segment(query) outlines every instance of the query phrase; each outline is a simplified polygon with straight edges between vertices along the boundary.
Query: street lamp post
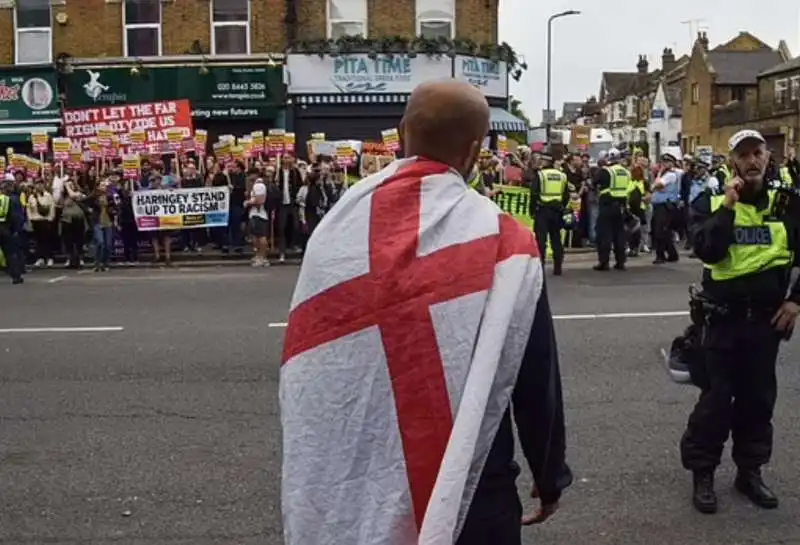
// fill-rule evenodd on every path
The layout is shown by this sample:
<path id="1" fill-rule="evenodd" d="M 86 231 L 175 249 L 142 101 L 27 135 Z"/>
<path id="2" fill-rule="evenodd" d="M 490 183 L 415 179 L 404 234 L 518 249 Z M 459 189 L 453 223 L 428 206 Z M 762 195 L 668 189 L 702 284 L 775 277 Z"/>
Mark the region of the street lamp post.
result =
<path id="1" fill-rule="evenodd" d="M 550 116 L 551 108 L 551 90 L 552 36 L 552 24 L 555 19 L 568 16 L 578 15 L 582 12 L 575 10 L 570 10 L 555 14 L 549 17 L 547 31 L 547 75 L 546 79 L 547 83 L 546 110 L 547 119 L 546 122 L 546 137 L 547 145 L 550 146 L 551 125 L 552 125 Z"/>

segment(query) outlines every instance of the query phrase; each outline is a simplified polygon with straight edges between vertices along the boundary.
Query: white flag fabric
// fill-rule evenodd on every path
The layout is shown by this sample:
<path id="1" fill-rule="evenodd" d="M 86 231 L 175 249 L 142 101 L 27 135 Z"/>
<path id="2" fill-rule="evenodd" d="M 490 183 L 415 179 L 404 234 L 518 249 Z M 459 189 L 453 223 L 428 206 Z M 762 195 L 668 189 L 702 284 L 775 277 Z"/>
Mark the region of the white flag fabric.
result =
<path id="1" fill-rule="evenodd" d="M 468 188 L 460 175 L 443 164 L 420 158 L 401 159 L 349 189 L 318 227 L 309 242 L 292 302 L 284 345 L 280 382 L 280 401 L 283 432 L 282 505 L 286 545 L 452 545 L 457 539 L 495 435 L 508 405 L 529 336 L 542 284 L 542 269 L 533 235 L 489 200 Z"/>

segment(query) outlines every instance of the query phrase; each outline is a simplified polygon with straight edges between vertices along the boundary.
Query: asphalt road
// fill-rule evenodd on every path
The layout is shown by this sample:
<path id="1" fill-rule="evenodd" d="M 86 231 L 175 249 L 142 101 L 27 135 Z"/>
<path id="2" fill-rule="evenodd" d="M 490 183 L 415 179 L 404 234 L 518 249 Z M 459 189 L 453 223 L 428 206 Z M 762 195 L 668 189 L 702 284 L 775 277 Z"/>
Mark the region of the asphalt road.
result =
<path id="1" fill-rule="evenodd" d="M 286 266 L 257 271 L 244 267 L 125 271 L 66 275 L 62 270 L 31 275 L 23 287 L 0 282 L 0 544 L 244 545 L 281 543 L 279 491 L 280 445 L 277 393 L 282 329 L 268 324 L 284 322 L 298 267 Z M 524 530 L 526 544 L 756 544 L 800 543 L 800 416 L 800 379 L 797 341 L 785 347 L 781 356 L 775 456 L 765 476 L 782 498 L 780 510 L 759 512 L 731 491 L 732 467 L 728 461 L 719 473 L 720 513 L 710 517 L 694 513 L 689 503 L 690 477 L 680 467 L 676 446 L 695 395 L 694 389 L 669 383 L 658 353 L 686 324 L 685 316 L 639 316 L 635 314 L 686 311 L 686 285 L 698 277 L 697 265 L 634 266 L 627 272 L 594 273 L 576 259 L 563 278 L 550 279 L 549 287 L 557 321 L 569 432 L 568 457 L 577 479 L 563 498 L 561 511 L 543 526 Z M 107 331 L 54 330 L 54 328 L 106 327 Z M 527 470 L 520 482 L 521 493 L 530 489 Z"/>

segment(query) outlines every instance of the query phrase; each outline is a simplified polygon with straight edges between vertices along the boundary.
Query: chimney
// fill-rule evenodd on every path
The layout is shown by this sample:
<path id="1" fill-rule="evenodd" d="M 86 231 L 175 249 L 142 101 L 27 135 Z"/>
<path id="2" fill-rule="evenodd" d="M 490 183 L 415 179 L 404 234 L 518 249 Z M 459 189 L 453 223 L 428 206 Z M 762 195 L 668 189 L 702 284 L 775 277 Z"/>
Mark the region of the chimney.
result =
<path id="1" fill-rule="evenodd" d="M 709 49 L 709 41 L 707 35 L 705 31 L 700 31 L 702 32 L 698 32 L 698 40 L 696 41 L 700 42 L 701 46 L 703 47 L 704 51 L 708 51 Z"/>
<path id="2" fill-rule="evenodd" d="M 637 65 L 637 69 L 640 74 L 647 74 L 648 72 L 649 64 L 645 55 L 639 55 L 639 59 Z"/>
<path id="3" fill-rule="evenodd" d="M 676 59 L 672 49 L 670 48 L 664 48 L 662 56 L 662 69 L 664 73 L 668 73 L 674 69 L 676 65 Z"/>

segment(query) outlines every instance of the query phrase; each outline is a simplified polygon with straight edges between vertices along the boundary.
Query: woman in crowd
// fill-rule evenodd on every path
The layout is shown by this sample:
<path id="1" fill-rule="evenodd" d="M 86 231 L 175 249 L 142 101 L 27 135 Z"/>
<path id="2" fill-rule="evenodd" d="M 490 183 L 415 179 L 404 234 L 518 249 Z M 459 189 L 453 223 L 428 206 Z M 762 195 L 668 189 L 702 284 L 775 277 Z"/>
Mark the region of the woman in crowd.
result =
<path id="1" fill-rule="evenodd" d="M 138 263 L 139 259 L 139 234 L 135 219 L 133 208 L 133 195 L 131 187 L 132 182 L 126 182 L 120 190 L 120 202 L 118 220 L 118 226 L 123 246 L 123 259 L 125 265 L 134 265 Z"/>
<path id="2" fill-rule="evenodd" d="M 168 230 L 158 230 L 153 232 L 151 241 L 153 249 L 153 262 L 158 264 L 161 260 L 161 252 L 163 251 L 165 266 L 172 267 L 171 254 L 171 238 Z M 150 180 L 149 189 L 153 190 L 164 189 L 168 189 L 169 180 L 165 181 L 161 173 L 160 168 L 154 168 Z"/>
<path id="3" fill-rule="evenodd" d="M 96 272 L 109 270 L 114 237 L 114 228 L 118 212 L 118 207 L 110 192 L 110 184 L 107 179 L 97 185 L 93 193 L 86 201 L 86 206 L 89 212 L 95 253 L 94 269 Z"/>
<path id="4" fill-rule="evenodd" d="M 314 167 L 310 172 L 298 192 L 296 201 L 299 208 L 299 220 L 301 225 L 301 229 L 306 236 L 302 246 L 304 250 L 308 239 L 315 229 L 328 209 L 330 201 L 330 196 L 323 183 L 320 171 L 318 167 Z"/>
<path id="5" fill-rule="evenodd" d="M 62 212 L 60 222 L 61 235 L 67 257 L 67 268 L 77 269 L 83 266 L 83 248 L 86 230 L 86 218 L 82 206 L 86 196 L 80 189 L 77 175 L 73 174 L 64 186 Z"/>
<path id="6" fill-rule="evenodd" d="M 46 190 L 44 180 L 38 179 L 34 185 L 33 191 L 27 199 L 27 215 L 32 229 L 35 242 L 37 259 L 35 263 L 36 267 L 53 267 L 56 245 L 58 240 L 55 222 L 56 208 L 52 195 Z"/>

